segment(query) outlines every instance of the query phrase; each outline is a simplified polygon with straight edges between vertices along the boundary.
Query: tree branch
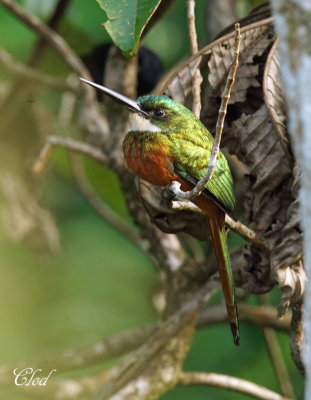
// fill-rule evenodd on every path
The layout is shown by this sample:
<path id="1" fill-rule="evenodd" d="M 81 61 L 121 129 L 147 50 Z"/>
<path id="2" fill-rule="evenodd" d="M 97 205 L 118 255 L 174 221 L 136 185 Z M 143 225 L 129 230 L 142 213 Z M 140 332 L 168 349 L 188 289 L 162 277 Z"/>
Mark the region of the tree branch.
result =
<path id="1" fill-rule="evenodd" d="M 48 356 L 34 360 L 20 363 L 14 367 L 20 370 L 30 366 L 34 369 L 39 368 L 43 370 L 55 369 L 59 372 L 63 372 L 90 367 L 118 357 L 138 348 L 160 325 L 160 322 L 154 322 L 142 326 L 138 328 L 131 329 L 123 332 L 114 334 L 78 349 L 67 349 L 57 354 Z M 2 365 L 0 368 L 0 386 L 11 384 L 13 366 L 8 366 Z"/>
<path id="2" fill-rule="evenodd" d="M 269 243 L 265 238 L 254 231 L 239 221 L 234 221 L 230 216 L 226 215 L 225 220 L 226 225 L 232 230 L 237 233 L 242 237 L 256 246 L 262 250 L 266 252 L 270 252 L 271 251 L 271 247 Z"/>
<path id="3" fill-rule="evenodd" d="M 290 400 L 264 387 L 242 379 L 226 375 L 213 373 L 201 372 L 183 372 L 180 376 L 178 382 L 179 385 L 204 385 L 216 387 L 221 388 L 240 393 L 252 396 L 257 399 L 266 400 Z"/>
<path id="4" fill-rule="evenodd" d="M 239 221 L 234 221 L 230 216 L 226 215 L 225 220 L 226 225 L 232 230 L 248 241 L 252 243 L 256 246 L 262 250 L 266 252 L 271 252 L 271 247 L 268 241 L 263 237 Z M 181 211 L 186 210 L 198 213 L 204 215 L 204 213 L 192 202 L 188 200 L 179 201 L 175 200 L 171 202 L 171 209 Z"/>
<path id="5" fill-rule="evenodd" d="M 40 368 L 44 370 L 55 368 L 58 372 L 62 372 L 90 367 L 121 356 L 131 351 L 136 349 L 161 327 L 161 321 L 157 321 L 142 326 L 119 333 L 113 334 L 81 348 L 75 349 L 67 349 L 59 353 L 35 360 L 24 362 L 14 366 L 21 370 L 30 366 L 35 369 Z M 276 309 L 271 307 L 264 306 L 256 307 L 251 306 L 242 302 L 239 305 L 239 317 L 241 322 L 249 323 L 261 327 L 271 327 L 285 332 L 289 332 L 290 319 L 289 315 L 279 320 L 276 317 Z M 224 303 L 220 302 L 202 309 L 199 313 L 197 324 L 197 328 L 201 328 L 213 324 L 227 322 L 227 316 Z M 11 384 L 12 374 L 12 366 L 1 365 L 0 368 L 0 386 Z"/>

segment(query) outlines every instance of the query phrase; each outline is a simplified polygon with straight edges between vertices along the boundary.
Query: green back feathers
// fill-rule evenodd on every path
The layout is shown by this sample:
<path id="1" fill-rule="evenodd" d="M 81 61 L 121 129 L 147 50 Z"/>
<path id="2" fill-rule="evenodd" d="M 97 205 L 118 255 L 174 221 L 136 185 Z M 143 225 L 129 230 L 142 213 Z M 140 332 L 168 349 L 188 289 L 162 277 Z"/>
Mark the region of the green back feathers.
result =
<path id="1" fill-rule="evenodd" d="M 204 176 L 209 162 L 213 141 L 213 137 L 201 123 L 186 132 L 171 132 L 172 144 L 171 150 L 174 155 L 174 166 L 177 173 L 185 179 L 195 185 Z M 213 200 L 227 213 L 232 216 L 234 215 L 235 203 L 235 198 L 233 190 L 233 178 L 227 161 L 222 152 L 218 152 L 216 167 L 211 180 L 207 183 L 205 193 Z"/>

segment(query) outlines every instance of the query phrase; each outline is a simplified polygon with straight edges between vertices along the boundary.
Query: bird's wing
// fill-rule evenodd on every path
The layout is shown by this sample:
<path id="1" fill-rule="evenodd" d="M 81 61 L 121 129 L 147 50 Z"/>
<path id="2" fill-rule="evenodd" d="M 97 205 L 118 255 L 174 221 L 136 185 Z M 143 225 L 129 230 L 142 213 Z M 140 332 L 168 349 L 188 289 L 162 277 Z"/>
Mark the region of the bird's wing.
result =
<path id="1" fill-rule="evenodd" d="M 206 188 L 202 193 L 212 200 L 222 209 L 228 214 L 234 218 L 235 200 L 233 189 L 233 181 L 230 169 L 227 161 L 224 155 L 220 151 L 217 158 L 216 167 L 211 180 L 207 183 Z M 178 151 L 174 158 L 174 167 L 177 174 L 185 180 L 194 185 L 203 177 L 206 171 L 210 156 L 210 148 L 206 149 L 192 144 L 183 143 L 182 147 L 180 146 Z"/>

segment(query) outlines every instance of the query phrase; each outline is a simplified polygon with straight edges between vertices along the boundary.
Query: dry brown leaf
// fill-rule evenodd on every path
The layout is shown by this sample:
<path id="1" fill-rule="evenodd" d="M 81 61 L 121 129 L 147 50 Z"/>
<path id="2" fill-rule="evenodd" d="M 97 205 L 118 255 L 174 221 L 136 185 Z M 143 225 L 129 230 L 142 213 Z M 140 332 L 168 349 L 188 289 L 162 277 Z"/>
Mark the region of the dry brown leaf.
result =
<path id="1" fill-rule="evenodd" d="M 230 103 L 241 102 L 245 101 L 246 94 L 249 87 L 259 87 L 260 83 L 257 78 L 259 71 L 259 65 L 254 62 L 254 57 L 260 57 L 272 42 L 274 38 L 274 36 L 271 24 L 265 24 L 253 28 L 243 32 L 239 60 L 239 67 L 237 72 L 236 81 L 231 92 Z M 235 42 L 235 37 L 231 38 L 216 45 L 212 48 L 210 59 L 208 63 L 209 71 L 208 81 L 213 88 L 216 88 L 222 92 L 224 89 L 229 69 L 231 65 L 234 56 Z"/>
<path id="2" fill-rule="evenodd" d="M 292 156 L 286 128 L 286 110 L 280 77 L 276 51 L 275 36 L 273 32 L 272 19 L 267 19 L 241 28 L 242 40 L 237 78 L 231 94 L 223 137 L 222 144 L 244 164 L 248 172 L 244 178 L 244 198 L 238 198 L 238 203 L 244 202 L 243 221 L 247 224 L 251 224 L 269 243 L 273 250 L 268 254 L 249 243 L 244 246 L 243 257 L 247 264 L 235 274 L 236 282 L 250 292 L 261 293 L 271 290 L 276 281 L 283 291 L 280 309 L 283 313 L 289 305 L 300 300 L 303 292 L 305 277 L 301 261 L 302 253 L 302 237 L 299 225 L 299 204 L 298 199 L 299 177 Z M 193 70 L 195 63 L 200 67 L 204 80 L 203 85 L 204 89 L 201 120 L 212 133 L 215 129 L 222 92 L 233 57 L 234 45 L 234 31 L 208 45 L 178 68 L 168 81 L 163 90 L 165 94 L 184 104 L 190 104 Z M 187 218 L 182 218 L 183 222 L 177 225 L 178 215 L 174 217 L 173 225 L 197 236 L 196 224 L 201 230 L 202 224 L 191 213 L 189 216 L 196 223 L 191 225 Z"/>
<path id="3" fill-rule="evenodd" d="M 168 96 L 172 97 L 181 104 L 185 104 L 186 99 L 191 91 L 193 76 L 195 67 L 198 66 L 202 69 L 205 68 L 207 63 L 215 50 L 216 62 L 221 60 L 216 55 L 226 54 L 222 65 L 219 65 L 218 79 L 216 78 L 218 83 L 220 76 L 225 81 L 228 70 L 231 64 L 234 50 L 234 37 L 235 33 L 231 32 L 224 37 L 216 40 L 202 49 L 178 68 L 176 70 L 163 87 L 162 92 Z M 258 41 L 264 33 L 270 31 L 272 19 L 270 18 L 250 25 L 241 29 L 242 40 L 241 47 L 241 55 L 244 49 L 250 48 L 252 43 Z M 247 63 L 253 56 L 252 54 L 245 58 Z"/>
<path id="4" fill-rule="evenodd" d="M 282 268 L 276 268 L 275 272 L 278 284 L 282 291 L 283 292 L 280 305 L 278 307 L 278 316 L 283 317 L 291 306 L 299 302 L 301 299 L 304 292 L 305 284 L 307 279 L 306 276 L 301 259 L 296 263 L 292 264 Z"/>

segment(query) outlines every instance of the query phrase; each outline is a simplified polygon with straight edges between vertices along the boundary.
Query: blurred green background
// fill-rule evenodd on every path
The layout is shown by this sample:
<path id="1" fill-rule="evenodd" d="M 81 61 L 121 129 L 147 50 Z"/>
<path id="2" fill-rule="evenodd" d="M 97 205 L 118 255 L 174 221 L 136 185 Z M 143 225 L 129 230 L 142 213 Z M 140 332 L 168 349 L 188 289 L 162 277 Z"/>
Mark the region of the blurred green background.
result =
<path id="1" fill-rule="evenodd" d="M 13 364 L 23 360 L 34 359 L 68 348 L 80 347 L 105 336 L 155 320 L 157 316 L 151 304 L 151 296 L 158 284 L 158 275 L 155 267 L 145 255 L 95 214 L 77 188 L 72 178 L 66 153 L 62 150 L 56 150 L 48 167 L 41 180 L 39 189 L 45 205 L 55 217 L 61 238 L 61 251 L 54 255 L 50 255 L 35 251 L 25 244 L 13 242 L 0 229 L 0 321 L 0 364 Z M 185 370 L 220 372 L 248 379 L 276 391 L 280 390 L 270 362 L 261 331 L 254 327 L 241 324 L 241 348 L 234 347 L 227 325 L 211 327 L 197 332 L 185 364 Z M 96 44 L 110 40 L 101 25 L 106 19 L 95 1 L 74 0 L 61 22 L 59 32 L 79 54 L 84 54 Z M 186 28 L 186 8 L 185 1 L 178 0 L 162 21 L 151 30 L 144 40 L 144 44 L 158 54 L 167 70 L 189 53 L 188 37 Z M 0 45 L 21 61 L 27 61 L 36 36 L 0 6 Z M 123 217 L 130 221 L 118 182 L 114 174 L 106 169 L 86 160 L 90 180 L 104 201 Z M 162 400 L 189 399 L 212 399 L 216 400 L 243 399 L 249 397 L 209 387 L 183 387 L 175 389 L 161 397 Z M 303 382 L 291 360 L 287 334 L 278 334 L 280 342 L 298 398 L 303 398 Z M 39 68 L 64 78 L 69 70 L 54 52 L 48 50 Z M 52 119 L 57 114 L 61 95 L 54 90 L 35 99 Z M 25 0 L 19 3 L 45 20 L 56 3 L 51 0 Z M 197 18 L 199 42 L 207 42 L 204 19 L 205 1 L 197 1 Z M 3 398 L 20 400 L 28 397 L 22 391 L 3 393 Z M 9 84 L 14 77 L 0 68 L 0 87 Z M 239 11 L 245 14 L 257 2 L 239 1 Z M 272 294 L 273 301 L 277 304 L 280 294 L 276 288 Z M 58 125 L 51 125 L 48 132 L 57 133 Z"/>

